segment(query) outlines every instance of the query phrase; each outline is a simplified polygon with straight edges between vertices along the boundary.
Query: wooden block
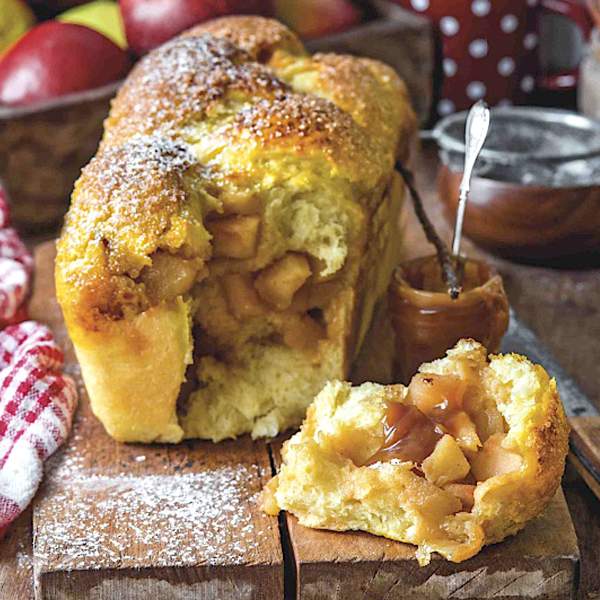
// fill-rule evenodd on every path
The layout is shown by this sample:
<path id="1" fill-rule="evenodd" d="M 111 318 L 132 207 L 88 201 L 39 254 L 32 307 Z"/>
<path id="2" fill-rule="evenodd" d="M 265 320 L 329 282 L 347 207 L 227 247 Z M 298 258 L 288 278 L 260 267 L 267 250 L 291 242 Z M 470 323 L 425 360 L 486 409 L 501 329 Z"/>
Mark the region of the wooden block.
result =
<path id="1" fill-rule="evenodd" d="M 409 12 L 386 0 L 373 0 L 369 3 L 374 7 L 377 18 L 344 32 L 309 41 L 306 45 L 311 52 L 332 52 L 352 54 L 380 60 L 393 67 L 406 83 L 413 105 L 421 123 L 425 123 L 429 118 L 432 99 L 434 60 L 434 45 L 432 27 L 427 19 Z"/>
<path id="2" fill-rule="evenodd" d="M 454 564 L 436 555 L 427 567 L 419 567 L 415 558 L 415 547 L 362 532 L 337 532 L 310 529 L 302 526 L 293 515 L 286 514 L 286 522 L 296 567 L 297 600 L 393 600 L 443 598 L 456 598 L 473 600 L 487 598 L 523 598 L 568 599 L 574 597 L 578 575 L 579 553 L 575 533 L 561 488 L 543 514 L 529 524 L 523 531 L 499 544 L 486 547 L 476 556 L 462 563 Z M 274 463 L 280 465 L 279 444 L 273 444 Z"/>
<path id="3" fill-rule="evenodd" d="M 572 428 L 571 437 L 571 448 L 577 451 L 576 454 L 571 451 L 569 457 L 575 467 L 597 497 L 600 499 L 600 417 L 596 416 L 592 417 L 571 417 L 569 420 Z"/>
<path id="4" fill-rule="evenodd" d="M 578 474 L 573 466 L 568 461 L 562 484 L 575 528 L 581 555 L 578 598 L 582 600 L 596 598 L 600 598 L 600 571 L 598 567 L 598 548 L 600 548 L 600 512 L 597 498 Z"/>
<path id="5" fill-rule="evenodd" d="M 31 509 L 27 509 L 8 529 L 0 540 L 0 598 L 8 600 L 31 600 L 33 596 L 32 567 L 32 530 L 31 526 L 32 516 Z"/>
<path id="6" fill-rule="evenodd" d="M 144 600 L 151 598 L 281 598 L 283 593 L 283 561 L 277 519 L 262 514 L 256 502 L 259 492 L 271 475 L 270 461 L 265 442 L 253 442 L 248 437 L 218 445 L 208 442 L 189 442 L 174 446 L 119 444 L 110 438 L 92 414 L 54 295 L 53 274 L 54 245 L 45 243 L 36 253 L 36 281 L 31 307 L 31 317 L 47 322 L 65 347 L 68 369 L 77 379 L 80 391 L 80 406 L 69 442 L 52 460 L 35 504 L 33 520 L 33 557 L 36 599 L 82 598 Z"/>

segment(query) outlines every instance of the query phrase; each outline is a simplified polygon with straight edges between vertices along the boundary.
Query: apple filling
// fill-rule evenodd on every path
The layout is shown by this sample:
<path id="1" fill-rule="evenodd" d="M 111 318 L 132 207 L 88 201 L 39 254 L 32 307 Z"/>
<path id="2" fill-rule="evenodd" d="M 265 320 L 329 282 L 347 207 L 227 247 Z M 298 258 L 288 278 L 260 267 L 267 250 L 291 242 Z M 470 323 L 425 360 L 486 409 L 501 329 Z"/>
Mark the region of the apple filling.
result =
<path id="1" fill-rule="evenodd" d="M 228 192 L 219 196 L 219 208 L 205 216 L 204 223 L 210 235 L 211 257 L 203 266 L 197 260 L 159 250 L 151 256 L 152 264 L 143 270 L 139 279 L 144 285 L 150 301 L 155 303 L 183 297 L 189 307 L 192 320 L 193 364 L 188 367 L 177 405 L 179 418 L 186 436 L 211 438 L 215 441 L 250 430 L 255 435 L 274 435 L 282 428 L 301 421 L 307 404 L 327 378 L 326 374 L 339 357 L 339 351 L 327 349 L 339 344 L 333 307 L 342 290 L 349 284 L 345 259 L 324 275 L 330 266 L 305 244 L 295 243 L 280 233 L 281 222 L 274 218 L 255 196 Z M 302 379 L 305 391 L 298 389 L 297 381 L 285 383 L 283 377 Z M 299 399 L 295 404 L 288 402 L 281 390 L 285 393 Z M 333 245 L 325 235 L 326 243 Z"/>
<path id="2" fill-rule="evenodd" d="M 399 251 L 400 237 L 392 235 L 402 202 L 403 187 L 397 173 L 374 187 L 368 198 L 358 197 L 343 179 L 300 177 L 301 168 L 292 159 L 289 166 L 290 177 L 264 188 L 243 176 L 234 177 L 225 169 L 215 169 L 208 184 L 196 189 L 190 180 L 190 208 L 203 231 L 190 231 L 179 246 L 164 246 L 150 254 L 150 264 L 135 273 L 135 285 L 148 306 L 177 304 L 186 328 L 184 365 L 176 406 L 176 418 L 184 437 L 219 441 L 249 432 L 253 437 L 271 437 L 288 428 L 300 424 L 311 401 L 327 380 L 345 378 L 368 332 L 375 306 L 384 294 Z"/>
<path id="3" fill-rule="evenodd" d="M 388 401 L 384 424 L 384 443 L 368 461 L 367 465 L 394 460 L 415 463 L 414 472 L 453 495 L 460 501 L 461 510 L 469 512 L 474 505 L 474 493 L 477 485 L 493 477 L 518 470 L 523 462 L 521 456 L 505 448 L 503 444 L 506 435 L 504 422 L 496 408 L 490 407 L 482 410 L 477 404 L 476 389 L 466 378 L 445 374 L 419 373 L 412 378 L 404 402 Z M 480 424 L 485 417 L 486 427 L 479 430 L 470 414 L 476 408 Z"/>
<path id="4" fill-rule="evenodd" d="M 140 277 L 145 286 L 146 292 L 151 302 L 157 304 L 163 301 L 173 299 L 181 295 L 187 294 L 203 271 L 203 261 L 199 259 L 186 259 L 161 250 L 152 255 L 152 265 L 143 270 Z"/>
<path id="5" fill-rule="evenodd" d="M 296 252 L 287 252 L 262 269 L 245 271 L 242 265 L 220 263 L 219 268 L 225 271 L 214 279 L 210 277 L 196 291 L 200 305 L 196 314 L 200 325 L 216 338 L 222 340 L 224 346 L 236 346 L 253 337 L 275 337 L 289 348 L 309 352 L 314 350 L 319 341 L 327 337 L 326 326 L 321 321 L 322 312 L 336 290 L 330 286 L 329 291 L 322 289 L 322 284 L 313 283 L 313 275 L 308 255 Z M 242 249 L 250 246 L 246 238 L 233 247 L 228 255 L 241 258 Z M 228 321 L 230 325 L 219 329 L 211 325 Z M 205 298 L 213 308 L 208 311 L 201 303 Z M 215 248 L 219 247 L 218 234 L 215 233 Z M 254 236 L 254 232 L 247 230 L 248 238 Z"/>
<path id="6" fill-rule="evenodd" d="M 150 300 L 155 303 L 189 294 L 199 305 L 205 300 L 212 303 L 211 319 L 217 324 L 231 319 L 242 324 L 257 317 L 270 322 L 271 334 L 275 333 L 287 347 L 309 353 L 314 351 L 316 344 L 327 336 L 326 326 L 323 321 L 323 310 L 339 288 L 339 282 L 328 277 L 324 282 L 318 275 L 318 260 L 304 253 L 292 251 L 286 252 L 262 268 L 253 270 L 252 263 L 257 254 L 261 221 L 260 215 L 248 213 L 259 208 L 254 198 L 228 197 L 223 204 L 224 216 L 207 220 L 206 227 L 211 235 L 213 262 L 219 266 L 211 274 L 210 262 L 208 277 L 200 259 L 189 259 L 163 251 L 158 251 L 152 255 L 152 265 L 143 270 L 140 277 Z M 206 313 L 201 306 L 196 312 L 196 319 L 202 328 Z M 223 337 L 216 331 L 212 332 L 212 338 L 226 337 L 231 325 L 222 329 L 227 333 Z M 209 298 L 215 291 L 218 298 Z M 214 311 L 222 313 L 215 319 Z"/>

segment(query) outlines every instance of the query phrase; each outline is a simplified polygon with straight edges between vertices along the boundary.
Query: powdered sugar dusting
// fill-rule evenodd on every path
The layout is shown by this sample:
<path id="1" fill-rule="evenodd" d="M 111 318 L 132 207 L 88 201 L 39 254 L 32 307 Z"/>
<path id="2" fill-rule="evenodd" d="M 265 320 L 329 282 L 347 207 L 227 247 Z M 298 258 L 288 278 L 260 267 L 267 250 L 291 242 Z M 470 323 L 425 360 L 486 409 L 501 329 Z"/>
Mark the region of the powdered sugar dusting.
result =
<path id="1" fill-rule="evenodd" d="M 251 97 L 271 96 L 287 88 L 286 84 L 279 80 L 272 71 L 260 63 L 252 62 L 249 54 L 226 40 L 206 35 L 178 37 L 160 47 L 142 59 L 133 71 L 114 102 L 111 117 L 116 124 L 106 130 L 106 139 L 136 132 L 161 132 L 172 135 L 188 121 L 201 119 L 212 104 L 226 96 L 230 91 L 235 90 Z"/>
<path id="2" fill-rule="evenodd" d="M 16 568 L 17 574 L 20 579 L 25 580 L 32 576 L 33 564 L 30 543 L 30 535 L 17 536 L 17 544 L 15 558 Z"/>
<path id="3" fill-rule="evenodd" d="M 108 149 L 105 156 L 101 155 L 92 160 L 102 162 L 102 169 L 96 169 L 96 181 L 108 196 L 112 190 L 118 190 L 123 195 L 123 188 L 129 186 L 136 186 L 136 191 L 143 187 L 145 181 L 147 186 L 151 185 L 152 177 L 159 178 L 181 174 L 196 161 L 186 145 L 160 136 L 136 135 L 121 147 Z"/>
<path id="4" fill-rule="evenodd" d="M 257 518 L 251 508 L 257 501 L 257 490 L 248 487 L 248 482 L 257 476 L 247 465 L 239 464 L 223 466 L 199 473 L 134 476 L 123 474 L 114 477 L 99 475 L 73 477 L 67 484 L 57 484 L 36 512 L 36 533 L 35 560 L 52 565 L 53 570 L 73 569 L 252 564 L 259 561 L 259 548 L 262 538 L 269 535 L 269 525 L 254 522 Z"/>

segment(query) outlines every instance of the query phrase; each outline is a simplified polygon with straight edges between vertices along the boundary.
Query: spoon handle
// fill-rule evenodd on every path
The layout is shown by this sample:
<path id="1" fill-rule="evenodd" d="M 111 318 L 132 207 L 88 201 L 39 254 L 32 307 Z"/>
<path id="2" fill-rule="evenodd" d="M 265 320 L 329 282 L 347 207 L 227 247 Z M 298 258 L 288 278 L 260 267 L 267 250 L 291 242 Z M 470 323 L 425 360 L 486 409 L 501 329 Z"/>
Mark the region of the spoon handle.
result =
<path id="1" fill-rule="evenodd" d="M 467 117 L 465 129 L 465 159 L 463 175 L 459 190 L 459 200 L 455 225 L 454 236 L 452 246 L 452 252 L 454 256 L 459 256 L 465 210 L 470 187 L 470 181 L 475 163 L 485 141 L 488 132 L 490 120 L 490 112 L 488 106 L 483 100 L 479 100 L 470 110 Z"/>

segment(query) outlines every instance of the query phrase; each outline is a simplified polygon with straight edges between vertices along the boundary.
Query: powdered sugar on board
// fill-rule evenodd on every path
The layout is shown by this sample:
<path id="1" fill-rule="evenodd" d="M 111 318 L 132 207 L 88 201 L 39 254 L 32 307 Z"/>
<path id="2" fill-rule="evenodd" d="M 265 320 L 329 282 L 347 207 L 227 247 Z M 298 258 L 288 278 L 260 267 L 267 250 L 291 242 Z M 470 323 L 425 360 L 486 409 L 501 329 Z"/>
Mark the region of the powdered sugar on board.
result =
<path id="1" fill-rule="evenodd" d="M 187 473 L 179 476 L 167 475 L 130 476 L 124 473 L 116 477 L 79 475 L 49 491 L 49 497 L 36 512 L 37 533 L 36 560 L 53 565 L 53 569 L 120 568 L 127 566 L 145 567 L 252 564 L 260 560 L 259 546 L 267 532 L 256 525 L 249 507 L 257 501 L 255 490 L 248 489 L 247 482 L 256 478 L 256 473 L 244 465 L 222 467 L 200 473 Z"/>
<path id="2" fill-rule="evenodd" d="M 73 435 L 66 449 L 50 463 L 47 480 L 34 511 L 34 558 L 37 569 L 55 571 L 162 567 L 258 565 L 279 562 L 281 554 L 276 520 L 263 514 L 258 505 L 259 492 L 270 476 L 270 465 L 264 442 L 254 442 L 247 438 L 215 445 L 209 442 L 190 442 L 175 446 L 118 444 L 109 438 L 92 415 L 88 404 L 84 403 L 77 418 Z"/>
<path id="3" fill-rule="evenodd" d="M 48 323 L 65 349 L 66 368 L 79 385 L 80 402 L 71 436 L 65 445 L 46 465 L 46 477 L 33 505 L 33 564 L 36 598 L 65 598 L 80 597 L 106 599 L 129 598 L 139 600 L 164 597 L 187 598 L 197 591 L 202 597 L 253 598 L 281 598 L 283 594 L 283 559 L 277 518 L 267 516 L 259 509 L 258 495 L 271 476 L 271 466 L 266 443 L 245 437 L 217 444 L 204 441 L 185 442 L 175 445 L 122 444 L 112 440 L 92 413 L 74 353 L 67 336 L 54 293 L 53 276 L 54 246 L 48 243 L 36 251 L 36 276 L 31 304 L 32 315 Z"/>

